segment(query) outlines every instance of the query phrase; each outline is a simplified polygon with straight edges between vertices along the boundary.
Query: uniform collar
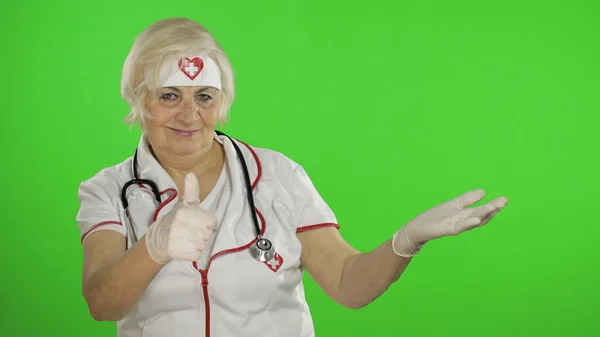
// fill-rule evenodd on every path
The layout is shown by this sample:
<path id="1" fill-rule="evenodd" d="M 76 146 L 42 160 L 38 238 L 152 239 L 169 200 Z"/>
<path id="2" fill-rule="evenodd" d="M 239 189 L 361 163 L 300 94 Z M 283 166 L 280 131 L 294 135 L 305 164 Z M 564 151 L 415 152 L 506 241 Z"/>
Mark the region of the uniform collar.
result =
<path id="1" fill-rule="evenodd" d="M 170 189 L 177 191 L 177 188 L 174 182 L 163 167 L 155 158 L 149 146 L 146 136 L 142 134 L 138 147 L 137 159 L 138 163 L 138 175 L 140 179 L 150 179 L 156 183 L 161 194 Z M 243 172 L 235 149 L 230 139 L 223 135 L 218 135 L 215 131 L 214 138 L 217 142 L 223 145 L 228 167 L 230 179 L 241 179 L 242 186 L 245 186 Z M 244 158 L 253 188 L 260 178 L 260 164 L 256 155 L 252 149 L 246 144 L 232 137 L 232 139 L 239 147 Z"/>

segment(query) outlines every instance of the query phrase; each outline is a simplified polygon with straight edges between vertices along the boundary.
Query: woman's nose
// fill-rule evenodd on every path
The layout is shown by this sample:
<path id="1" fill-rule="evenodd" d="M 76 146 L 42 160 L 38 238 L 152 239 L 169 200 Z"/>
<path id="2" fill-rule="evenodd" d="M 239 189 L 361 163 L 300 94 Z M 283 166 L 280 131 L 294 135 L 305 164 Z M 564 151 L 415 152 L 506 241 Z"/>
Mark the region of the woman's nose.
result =
<path id="1" fill-rule="evenodd" d="M 199 107 L 193 99 L 189 99 L 182 102 L 181 110 L 179 115 L 181 119 L 188 121 L 194 121 L 200 118 L 200 116 Z"/>

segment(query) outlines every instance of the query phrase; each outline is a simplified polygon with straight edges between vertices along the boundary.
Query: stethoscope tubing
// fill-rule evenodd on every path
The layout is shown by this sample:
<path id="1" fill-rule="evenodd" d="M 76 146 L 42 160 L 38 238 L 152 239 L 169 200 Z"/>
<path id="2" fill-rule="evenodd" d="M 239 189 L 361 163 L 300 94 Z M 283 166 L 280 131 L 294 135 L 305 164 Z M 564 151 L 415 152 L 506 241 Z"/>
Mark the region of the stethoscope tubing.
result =
<path id="1" fill-rule="evenodd" d="M 262 237 L 262 233 L 257 216 L 252 186 L 247 166 L 243 155 L 239 147 L 234 140 L 227 135 L 220 131 L 216 131 L 217 134 L 227 137 L 231 142 L 235 150 L 241 165 L 244 177 L 246 192 L 248 201 L 251 211 L 252 221 L 256 238 L 256 242 L 251 248 L 251 253 L 253 257 L 260 261 L 269 261 L 273 256 L 274 252 L 273 247 L 270 241 Z M 128 220 L 128 228 L 132 233 L 134 242 L 138 240 L 129 211 L 129 205 L 126 194 L 129 187 L 133 185 L 144 185 L 149 186 L 158 205 L 161 203 L 161 199 L 160 192 L 156 183 L 148 179 L 141 179 L 139 175 L 137 158 L 138 154 L 137 148 L 132 159 L 132 173 L 133 179 L 125 183 L 122 188 L 120 197 Z"/>

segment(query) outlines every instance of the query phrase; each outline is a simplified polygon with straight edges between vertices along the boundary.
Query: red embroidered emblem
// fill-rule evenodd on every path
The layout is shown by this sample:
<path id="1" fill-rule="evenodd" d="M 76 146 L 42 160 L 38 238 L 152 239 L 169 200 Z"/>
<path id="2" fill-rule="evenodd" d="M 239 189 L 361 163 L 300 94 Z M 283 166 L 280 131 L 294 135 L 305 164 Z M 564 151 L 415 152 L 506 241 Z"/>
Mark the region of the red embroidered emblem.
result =
<path id="1" fill-rule="evenodd" d="M 199 75 L 202 70 L 204 65 L 202 60 L 198 57 L 191 59 L 187 58 L 179 60 L 178 65 L 179 69 L 189 78 L 193 80 Z"/>
<path id="2" fill-rule="evenodd" d="M 277 272 L 280 268 L 283 263 L 283 258 L 277 253 L 275 253 L 273 259 L 269 260 L 271 261 L 264 262 L 266 266 L 274 272 Z"/>

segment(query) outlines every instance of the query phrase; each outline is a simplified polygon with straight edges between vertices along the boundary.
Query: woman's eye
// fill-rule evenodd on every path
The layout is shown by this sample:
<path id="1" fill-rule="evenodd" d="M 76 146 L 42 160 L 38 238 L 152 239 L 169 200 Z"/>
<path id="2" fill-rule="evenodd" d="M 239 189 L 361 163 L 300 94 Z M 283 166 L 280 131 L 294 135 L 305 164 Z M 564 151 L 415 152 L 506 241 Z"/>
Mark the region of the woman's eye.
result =
<path id="1" fill-rule="evenodd" d="M 162 99 L 167 100 L 172 100 L 177 98 L 177 96 L 175 94 L 171 93 L 166 93 L 161 96 Z"/>
<path id="2" fill-rule="evenodd" d="M 212 99 L 212 97 L 206 94 L 201 94 L 198 96 L 200 100 L 205 101 Z"/>

